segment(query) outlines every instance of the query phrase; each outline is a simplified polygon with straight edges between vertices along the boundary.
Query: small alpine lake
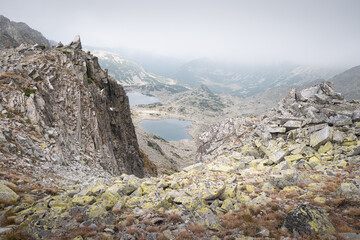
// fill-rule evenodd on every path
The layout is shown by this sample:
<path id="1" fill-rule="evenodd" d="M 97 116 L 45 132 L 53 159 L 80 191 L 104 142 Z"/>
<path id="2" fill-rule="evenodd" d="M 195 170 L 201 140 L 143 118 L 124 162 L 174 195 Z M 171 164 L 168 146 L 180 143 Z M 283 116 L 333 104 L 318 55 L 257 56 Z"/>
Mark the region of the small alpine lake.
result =
<path id="1" fill-rule="evenodd" d="M 139 123 L 139 126 L 145 130 L 145 131 L 158 136 L 166 140 L 167 141 L 178 141 L 184 139 L 192 139 L 188 132 L 188 128 L 192 123 L 191 121 L 187 121 L 178 119 L 174 119 L 168 118 L 170 119 L 156 120 L 144 120 Z"/>
<path id="2" fill-rule="evenodd" d="M 131 107 L 134 106 L 144 104 L 150 104 L 160 102 L 160 101 L 157 97 L 141 94 L 143 93 L 137 92 L 130 92 L 126 94 L 129 98 L 129 102 Z"/>

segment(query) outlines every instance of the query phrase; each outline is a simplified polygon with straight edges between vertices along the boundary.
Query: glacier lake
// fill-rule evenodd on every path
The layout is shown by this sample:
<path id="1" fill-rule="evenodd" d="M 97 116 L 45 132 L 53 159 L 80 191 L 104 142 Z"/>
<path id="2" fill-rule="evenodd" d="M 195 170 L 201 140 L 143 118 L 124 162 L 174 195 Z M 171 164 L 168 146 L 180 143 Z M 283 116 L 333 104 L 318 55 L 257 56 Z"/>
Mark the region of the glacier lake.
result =
<path id="1" fill-rule="evenodd" d="M 153 96 L 151 96 L 145 95 L 139 92 L 131 92 L 127 93 L 127 95 L 129 98 L 129 100 L 130 106 L 134 106 L 144 104 L 150 104 L 159 102 L 161 101 L 157 98 Z"/>
<path id="2" fill-rule="evenodd" d="M 142 128 L 147 132 L 151 133 L 160 137 L 166 140 L 167 141 L 178 141 L 184 139 L 192 139 L 188 132 L 188 128 L 192 123 L 191 121 L 187 121 L 178 119 L 164 119 L 162 120 L 144 120 L 139 123 L 140 127 Z"/>

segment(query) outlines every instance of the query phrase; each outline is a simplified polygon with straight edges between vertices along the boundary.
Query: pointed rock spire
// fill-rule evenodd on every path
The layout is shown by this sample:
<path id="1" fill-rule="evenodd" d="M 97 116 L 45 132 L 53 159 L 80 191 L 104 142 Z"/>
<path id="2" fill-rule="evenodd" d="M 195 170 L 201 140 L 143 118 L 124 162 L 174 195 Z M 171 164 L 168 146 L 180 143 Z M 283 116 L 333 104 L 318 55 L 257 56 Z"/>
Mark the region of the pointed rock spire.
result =
<path id="1" fill-rule="evenodd" d="M 74 49 L 77 50 L 81 50 L 82 48 L 80 37 L 79 35 L 76 35 L 74 39 L 70 44 L 69 46 Z"/>

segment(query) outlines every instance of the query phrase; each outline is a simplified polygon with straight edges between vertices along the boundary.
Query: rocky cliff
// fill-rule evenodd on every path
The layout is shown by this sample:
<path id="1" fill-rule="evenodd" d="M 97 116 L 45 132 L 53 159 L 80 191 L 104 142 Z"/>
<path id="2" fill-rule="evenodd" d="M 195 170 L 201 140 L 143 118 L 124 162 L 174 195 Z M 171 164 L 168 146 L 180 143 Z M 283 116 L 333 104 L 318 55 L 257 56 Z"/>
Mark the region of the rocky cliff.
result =
<path id="1" fill-rule="evenodd" d="M 1 148 L 1 155 L 3 167 L 28 169 L 30 174 L 47 182 L 67 180 L 73 181 L 94 175 L 120 175 L 121 173 L 134 174 L 139 177 L 144 177 L 143 164 L 130 114 L 128 98 L 122 87 L 105 72 L 100 67 L 96 57 L 81 50 L 80 38 L 76 38 L 70 45 L 66 46 L 60 44 L 56 47 L 46 48 L 38 45 L 30 46 L 22 45 L 15 49 L 4 50 L 0 52 L 0 104 L 1 120 L 0 124 Z"/>
<path id="2" fill-rule="evenodd" d="M 29 27 L 27 24 L 19 22 L 19 23 L 11 21 L 7 18 L 1 15 L 0 16 L 0 48 L 5 48 L 18 47 L 21 43 L 32 44 L 37 44 L 46 46 L 50 45 L 48 40 L 39 32 Z"/>

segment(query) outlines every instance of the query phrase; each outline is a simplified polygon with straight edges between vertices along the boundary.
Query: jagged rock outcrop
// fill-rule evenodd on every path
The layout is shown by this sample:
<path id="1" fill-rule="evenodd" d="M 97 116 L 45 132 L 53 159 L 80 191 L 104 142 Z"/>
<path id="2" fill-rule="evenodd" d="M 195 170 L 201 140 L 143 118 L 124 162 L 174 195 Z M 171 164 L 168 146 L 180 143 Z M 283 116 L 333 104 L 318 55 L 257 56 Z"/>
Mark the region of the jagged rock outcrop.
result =
<path id="1" fill-rule="evenodd" d="M 334 128 L 348 126 L 358 121 L 357 112 L 360 107 L 358 101 L 347 102 L 341 93 L 335 92 L 334 88 L 331 82 L 324 81 L 320 84 L 315 86 L 309 87 L 297 92 L 294 88 L 289 92 L 285 98 L 278 104 L 278 108 L 273 109 L 261 118 L 244 118 L 228 119 L 210 127 L 209 131 L 204 132 L 200 137 L 199 151 L 200 155 L 206 155 L 223 146 L 232 137 L 238 137 L 244 140 L 241 144 L 247 141 L 257 144 L 256 148 L 260 148 L 259 141 L 261 141 L 268 145 L 269 141 L 278 137 L 285 139 L 309 138 L 303 143 L 307 144 L 310 140 L 310 145 L 315 148 L 331 140 Z M 283 160 L 284 154 L 280 154 L 275 160 Z M 266 151 L 260 150 L 264 155 Z"/>
<path id="2" fill-rule="evenodd" d="M 29 27 L 27 24 L 20 22 L 19 23 L 11 21 L 7 18 L 0 14 L 0 48 L 6 48 L 17 47 L 22 44 L 37 44 L 42 45 L 48 47 L 50 46 L 49 41 L 39 32 Z"/>
<path id="3" fill-rule="evenodd" d="M 34 174 L 43 175 L 46 169 L 54 172 L 58 179 L 67 178 L 74 180 L 79 179 L 82 174 L 89 175 L 92 171 L 104 174 L 120 175 L 121 173 L 134 174 L 139 177 L 144 177 L 143 164 L 130 114 L 128 98 L 123 88 L 104 71 L 100 67 L 96 57 L 81 50 L 80 38 L 76 37 L 70 45 L 66 46 L 59 45 L 50 49 L 44 49 L 36 45 L 32 46 L 22 45 L 17 48 L 1 51 L 0 64 L 0 109 L 1 115 L 0 130 L 7 140 L 2 143 L 2 157 L 8 159 L 17 159 L 19 165 L 21 161 L 31 169 L 38 165 L 38 170 Z M 62 174 L 66 167 L 70 168 L 69 174 Z M 10 164 L 6 160 L 3 164 Z"/>

